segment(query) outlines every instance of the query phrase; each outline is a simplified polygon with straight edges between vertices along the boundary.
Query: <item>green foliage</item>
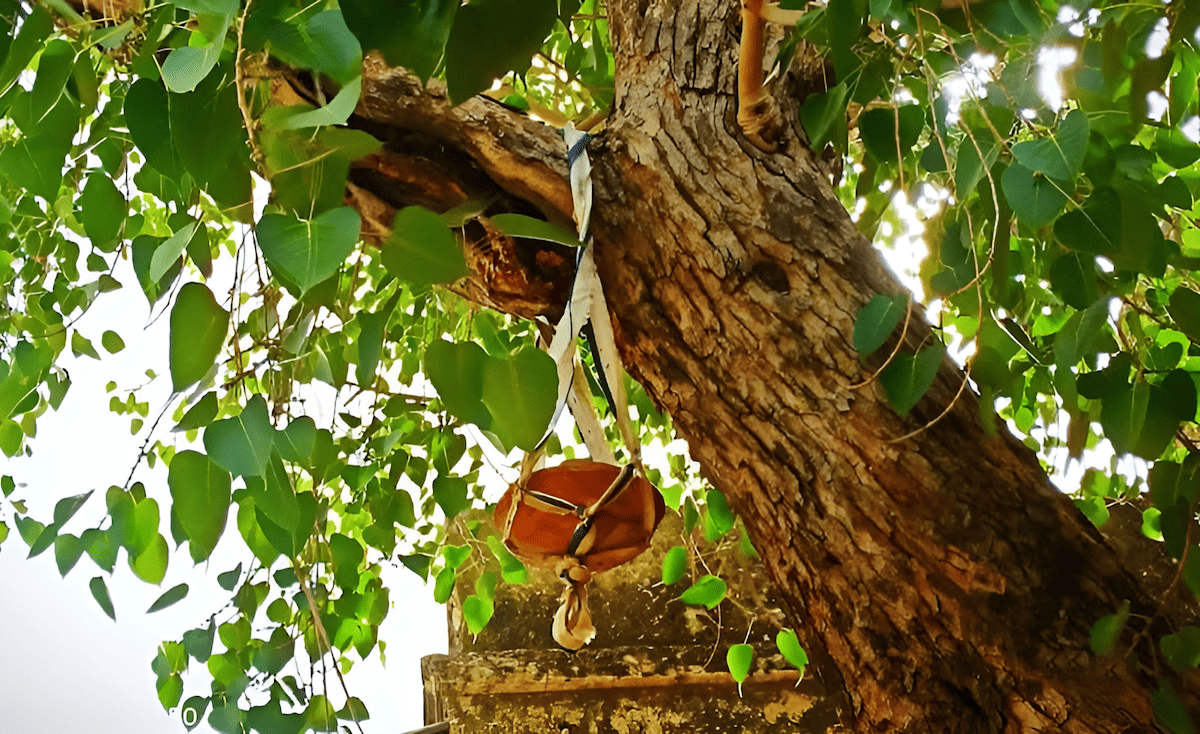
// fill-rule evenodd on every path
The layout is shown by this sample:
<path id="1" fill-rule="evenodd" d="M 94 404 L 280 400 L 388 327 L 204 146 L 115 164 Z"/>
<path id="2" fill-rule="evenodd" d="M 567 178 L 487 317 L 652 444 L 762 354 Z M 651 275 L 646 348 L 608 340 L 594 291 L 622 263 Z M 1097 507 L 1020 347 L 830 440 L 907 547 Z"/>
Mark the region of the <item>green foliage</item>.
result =
<path id="1" fill-rule="evenodd" d="M 902 415 L 907 415 L 931 386 L 945 354 L 945 350 L 941 343 L 921 350 L 915 356 L 904 352 L 896 356 L 880 374 L 879 378 L 893 408 Z"/>
<path id="2" fill-rule="evenodd" d="M 229 313 L 220 307 L 210 290 L 200 283 L 188 283 L 181 288 L 171 312 L 170 353 L 170 367 L 173 389 L 177 392 L 200 381 L 212 367 L 223 346 L 228 329 Z"/>
<path id="3" fill-rule="evenodd" d="M 491 218 L 491 222 L 503 233 L 512 237 L 522 237 L 549 241 L 572 246 L 583 246 L 574 234 L 548 222 L 519 214 L 509 213 L 497 215 Z"/>
<path id="4" fill-rule="evenodd" d="M 736 644 L 730 646 L 726 655 L 727 666 L 731 675 L 738 686 L 739 696 L 742 692 L 742 684 L 748 677 L 753 660 L 754 652 L 752 645 L 747 644 Z"/>
<path id="5" fill-rule="evenodd" d="M 808 662 L 808 658 L 806 652 L 800 644 L 794 630 L 786 627 L 778 632 L 776 638 L 776 646 L 787 662 L 798 670 L 801 680 Z"/>
<path id="6" fill-rule="evenodd" d="M 523 72 L 528 69 L 530 59 L 538 50 L 549 33 L 557 16 L 557 3 L 552 0 L 523 0 L 518 4 L 500 0 L 479 0 L 459 8 L 455 15 L 445 49 L 449 93 L 452 103 L 457 104 L 490 87 L 493 80 L 511 71 Z M 498 45 L 493 41 L 502 37 L 505 43 Z"/>
<path id="7" fill-rule="evenodd" d="M 275 276 L 293 288 L 298 298 L 335 274 L 353 250 L 359 237 L 360 219 L 358 212 L 348 208 L 339 208 L 325 212 L 308 221 L 279 214 L 264 214 L 257 226 L 258 241 L 264 257 Z"/>
<path id="8" fill-rule="evenodd" d="M 171 462 L 167 480 L 171 491 L 173 517 L 188 540 L 192 559 L 198 563 L 208 558 L 224 531 L 231 495 L 231 478 L 229 473 L 212 462 L 208 456 L 192 451 L 184 451 L 177 454 Z"/>
<path id="9" fill-rule="evenodd" d="M 165 592 L 156 599 L 147 610 L 147 613 L 153 613 L 166 608 L 176 603 L 186 597 L 189 589 L 187 583 L 181 583 L 173 587 Z M 178 703 L 178 696 L 175 696 L 175 702 Z"/>
<path id="10" fill-rule="evenodd" d="M 877 294 L 860 310 L 855 322 L 853 337 L 854 347 L 862 357 L 868 356 L 880 348 L 901 321 L 907 308 L 907 299 L 903 296 L 888 297 Z"/>
<path id="11" fill-rule="evenodd" d="M 714 575 L 704 575 L 678 597 L 686 604 L 701 605 L 711 609 L 715 608 L 726 597 L 727 583 Z"/>
<path id="12" fill-rule="evenodd" d="M 681 546 L 675 546 L 668 551 L 663 560 L 662 565 L 662 583 L 665 585 L 672 585 L 678 582 L 683 576 L 686 568 L 687 554 L 686 550 Z"/>
<path id="13" fill-rule="evenodd" d="M 94 577 L 89 583 L 89 587 L 93 596 L 102 609 L 111 619 L 116 620 L 115 610 L 108 590 L 107 585 L 102 577 Z"/>
<path id="14" fill-rule="evenodd" d="M 469 273 L 460 247 L 454 235 L 441 218 L 428 210 L 418 207 L 407 207 L 397 212 L 393 220 L 391 237 L 381 246 L 383 263 L 392 275 L 416 286 L 449 283 Z"/>
<path id="15" fill-rule="evenodd" d="M 1090 634 L 1090 645 L 1093 652 L 1098 655 L 1104 655 L 1113 651 L 1129 617 L 1129 602 L 1125 601 L 1116 613 L 1102 617 L 1092 626 Z"/>

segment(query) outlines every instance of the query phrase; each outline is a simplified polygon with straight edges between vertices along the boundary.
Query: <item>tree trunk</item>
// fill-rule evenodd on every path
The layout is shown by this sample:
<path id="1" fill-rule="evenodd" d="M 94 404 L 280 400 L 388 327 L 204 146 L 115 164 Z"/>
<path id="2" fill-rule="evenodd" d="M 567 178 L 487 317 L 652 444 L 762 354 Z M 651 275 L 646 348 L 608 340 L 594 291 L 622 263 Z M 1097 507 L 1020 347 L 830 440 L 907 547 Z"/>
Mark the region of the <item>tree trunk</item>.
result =
<path id="1" fill-rule="evenodd" d="M 1005 432 L 989 439 L 963 375 L 947 360 L 932 387 L 907 420 L 894 414 L 877 382 L 860 386 L 878 364 L 862 365 L 850 341 L 856 311 L 875 293 L 899 293 L 901 288 L 854 226 L 801 137 L 794 100 L 779 99 L 789 123 L 776 154 L 763 153 L 741 137 L 736 121 L 737 4 L 713 0 L 681 5 L 663 0 L 613 1 L 609 8 L 617 77 L 616 101 L 605 132 L 590 145 L 596 191 L 593 221 L 599 265 L 626 365 L 670 418 L 707 476 L 743 519 L 827 687 L 841 702 L 843 724 L 852 731 L 1111 732 L 1154 730 L 1145 638 L 1129 660 L 1094 657 L 1088 643 L 1090 625 L 1128 599 L 1135 615 L 1160 612 L 1149 585 L 1048 481 L 1035 455 Z M 570 221 L 564 144 L 548 127 L 479 98 L 452 109 L 436 86 L 426 90 L 404 72 L 386 69 L 372 56 L 357 123 L 389 143 L 385 151 L 353 170 L 355 204 L 380 222 L 390 209 L 415 202 L 446 209 L 467 197 L 500 197 L 507 208 L 539 211 L 554 222 Z M 569 259 L 551 248 L 493 238 L 470 252 L 479 277 L 465 291 L 469 297 L 527 317 L 561 310 Z M 906 332 L 906 348 L 915 349 L 932 337 L 916 313 Z M 1195 686 L 1176 680 L 1185 701 L 1195 703 Z M 1126 653 L 1134 637 L 1127 631 L 1117 652 Z"/>

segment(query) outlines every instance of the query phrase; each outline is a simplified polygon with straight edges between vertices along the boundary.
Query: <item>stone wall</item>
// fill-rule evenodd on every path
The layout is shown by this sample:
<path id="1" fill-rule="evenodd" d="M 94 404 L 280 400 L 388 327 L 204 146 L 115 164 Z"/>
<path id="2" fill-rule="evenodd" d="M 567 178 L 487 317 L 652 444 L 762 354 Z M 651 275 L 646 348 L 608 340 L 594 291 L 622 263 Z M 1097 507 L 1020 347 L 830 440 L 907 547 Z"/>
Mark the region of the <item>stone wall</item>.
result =
<path id="1" fill-rule="evenodd" d="M 810 665 L 802 682 L 774 647 L 775 635 L 784 622 L 759 562 L 739 551 L 735 532 L 718 545 L 699 543 L 687 575 L 674 586 L 661 583 L 661 559 L 670 548 L 686 543 L 679 516 L 669 511 L 650 549 L 632 562 L 596 577 L 590 585 L 589 602 L 597 635 L 590 645 L 573 654 L 556 646 L 549 632 L 562 585 L 549 571 L 531 570 L 528 584 L 499 586 L 492 621 L 478 636 L 471 635 L 463 620 L 461 604 L 481 569 L 462 573 L 448 607 L 451 654 L 430 656 L 422 660 L 427 724 L 448 720 L 452 734 L 481 732 L 579 734 L 704 734 L 710 732 L 826 732 L 838 721 Z M 683 604 L 678 598 L 694 579 L 707 573 L 717 574 L 729 584 L 728 597 L 713 611 Z M 741 695 L 726 666 L 727 647 L 748 640 L 756 652 L 751 675 L 743 684 Z"/>

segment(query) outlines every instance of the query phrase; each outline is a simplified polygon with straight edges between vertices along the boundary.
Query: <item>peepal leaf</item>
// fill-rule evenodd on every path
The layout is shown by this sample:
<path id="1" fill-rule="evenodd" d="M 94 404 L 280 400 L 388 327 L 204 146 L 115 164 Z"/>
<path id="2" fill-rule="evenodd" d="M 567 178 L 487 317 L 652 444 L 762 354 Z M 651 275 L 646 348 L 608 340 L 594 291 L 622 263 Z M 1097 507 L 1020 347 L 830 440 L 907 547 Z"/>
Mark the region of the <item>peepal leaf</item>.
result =
<path id="1" fill-rule="evenodd" d="M 558 392 L 557 369 L 552 358 L 541 350 L 533 347 L 526 347 L 507 359 L 487 358 L 483 371 L 482 400 L 494 418 L 489 429 L 507 446 L 516 446 L 529 451 L 534 449 L 544 434 L 554 412 Z"/>
<path id="2" fill-rule="evenodd" d="M 860 357 L 864 358 L 878 350 L 892 333 L 905 315 L 907 306 L 907 298 L 901 295 L 886 296 L 877 294 L 860 310 L 855 322 L 853 337 L 853 344 Z"/>
<path id="3" fill-rule="evenodd" d="M 315 421 L 310 416 L 300 416 L 275 434 L 274 445 L 283 460 L 306 466 L 311 464 L 316 447 L 317 435 L 317 429 Z"/>
<path id="4" fill-rule="evenodd" d="M 169 361 L 173 390 L 178 392 L 200 381 L 214 364 L 224 342 L 228 330 L 229 314 L 219 306 L 211 291 L 205 285 L 192 282 L 181 286 L 170 316 L 170 328 Z"/>
<path id="5" fill-rule="evenodd" d="M 1200 666 L 1200 627 L 1190 626 L 1183 626 L 1177 633 L 1163 637 L 1160 642 L 1160 646 L 1168 662 L 1179 671 Z"/>
<path id="6" fill-rule="evenodd" d="M 60 527 L 66 524 L 90 497 L 94 490 L 82 494 L 65 498 L 56 503 L 53 515 L 53 519 L 55 527 Z"/>
<path id="7" fill-rule="evenodd" d="M 877 160 L 894 162 L 907 155 L 919 138 L 925 123 L 925 112 L 919 105 L 905 105 L 896 109 L 881 107 L 873 108 L 862 113 L 859 118 L 860 132 L 865 147 Z"/>
<path id="8" fill-rule="evenodd" d="M 848 134 L 846 115 L 846 108 L 849 97 L 848 86 L 843 82 L 825 92 L 809 95 L 801 108 L 801 120 L 814 151 L 824 150 L 827 144 L 833 143 L 839 152 L 846 151 Z"/>
<path id="9" fill-rule="evenodd" d="M 712 575 L 705 575 L 699 579 L 690 587 L 681 594 L 680 598 L 685 604 L 702 605 L 710 609 L 715 608 L 725 597 L 727 590 L 727 584 L 721 579 Z"/>
<path id="10" fill-rule="evenodd" d="M 127 91 L 124 102 L 124 110 L 130 137 L 151 166 L 168 179 L 178 182 L 185 171 L 172 142 L 169 115 L 169 97 L 167 91 L 159 81 L 143 77 L 137 80 Z M 108 199 L 114 201 L 113 193 L 120 197 L 120 193 L 113 184 L 112 190 L 103 194 Z"/>
<path id="11" fill-rule="evenodd" d="M 1089 641 L 1092 651 L 1098 655 L 1104 655 L 1112 652 L 1115 647 L 1120 634 L 1129 616 L 1130 602 L 1126 600 L 1117 612 L 1100 618 L 1092 627 L 1090 631 Z"/>
<path id="12" fill-rule="evenodd" d="M 225 527 L 231 496 L 231 478 L 229 473 L 215 464 L 206 456 L 194 451 L 184 451 L 175 455 L 170 464 L 168 475 L 168 482 L 172 499 L 172 512 L 188 540 L 193 561 L 198 563 L 208 558 L 222 534 Z"/>
<path id="13" fill-rule="evenodd" d="M 1055 218 L 1067 200 L 1067 195 L 1064 191 L 1070 188 L 1069 184 L 1054 180 L 1041 173 L 1036 173 L 1018 163 L 1013 163 L 1005 171 L 1002 177 L 1002 188 L 1006 198 L 1019 220 L 1036 230 L 1047 224 Z"/>
<path id="14" fill-rule="evenodd" d="M 955 190 L 961 199 L 965 199 L 976 187 L 994 163 L 1001 149 L 998 144 L 993 143 L 988 146 L 984 140 L 984 147 L 986 151 L 982 157 L 976 145 L 978 138 L 973 142 L 969 137 L 962 141 L 958 149 L 954 174 Z"/>
<path id="15" fill-rule="evenodd" d="M 156 612 L 166 608 L 176 603 L 186 597 L 189 589 L 187 583 L 182 583 L 173 587 L 158 597 L 147 610 L 147 614 Z"/>
<path id="16" fill-rule="evenodd" d="M 1179 287 L 1172 293 L 1167 306 L 1168 311 L 1175 320 L 1178 328 L 1194 340 L 1200 340 L 1200 294 L 1185 287 Z"/>
<path id="17" fill-rule="evenodd" d="M 1052 138 L 1047 139 L 1023 141 L 1012 146 L 1012 153 L 1019 163 L 1029 170 L 1064 181 L 1070 181 L 1079 175 L 1087 148 L 1090 129 L 1086 113 L 1078 109 L 1074 109 L 1067 114 Z"/>
<path id="18" fill-rule="evenodd" d="M 261 476 L 265 473 L 271 454 L 274 432 L 269 420 L 266 402 L 262 395 L 255 395 L 239 415 L 213 423 L 205 429 L 203 443 L 209 458 L 219 466 L 236 476 Z"/>
<path id="19" fill-rule="evenodd" d="M 78 561 L 84 551 L 84 547 L 80 539 L 67 533 L 55 538 L 54 543 L 56 564 L 61 576 L 65 577 Z M 0 541 L 7 532 L 7 526 L 4 526 L 4 530 L 0 530 Z"/>
<path id="20" fill-rule="evenodd" d="M 779 630 L 776 637 L 776 645 L 780 652 L 789 663 L 799 671 L 801 679 L 809 661 L 806 652 L 800 644 L 796 635 L 791 628 Z"/>
<path id="21" fill-rule="evenodd" d="M 216 416 L 218 412 L 218 400 L 215 392 L 210 391 L 200 398 L 183 416 L 180 421 L 172 430 L 173 432 L 194 430 L 208 425 Z"/>
<path id="22" fill-rule="evenodd" d="M 197 33 L 198 38 L 210 41 L 202 45 L 189 45 L 173 49 L 164 62 L 161 71 L 163 80 L 169 90 L 176 93 L 191 92 L 206 78 L 218 61 L 229 27 L 231 16 L 209 14 L 205 13 L 197 18 L 201 29 Z"/>
<path id="23" fill-rule="evenodd" d="M 433 495 L 437 504 L 444 512 L 447 522 L 470 507 L 470 500 L 468 496 L 468 487 L 466 479 L 461 477 L 439 476 L 433 481 L 432 489 Z"/>
<path id="24" fill-rule="evenodd" d="M 347 26 L 359 40 L 365 50 L 377 49 L 382 52 L 390 66 L 408 68 L 425 82 L 432 76 L 441 61 L 454 16 L 460 4 L 457 0 L 416 0 L 399 4 L 374 0 L 343 0 L 339 4 Z"/>
<path id="25" fill-rule="evenodd" d="M 88 176 L 87 182 L 78 200 L 80 211 L 79 218 L 88 237 L 97 248 L 104 249 L 117 238 L 125 219 L 127 204 L 120 191 L 108 176 L 102 172 L 94 172 Z"/>
<path id="26" fill-rule="evenodd" d="M 1104 397 L 1101 406 L 1101 424 L 1114 449 L 1118 454 L 1132 453 L 1149 461 L 1156 460 L 1172 441 L 1179 419 L 1175 412 L 1175 402 L 1167 391 L 1159 386 L 1140 381 L 1132 386 L 1126 385 Z"/>
<path id="27" fill-rule="evenodd" d="M 450 568 L 443 568 L 436 576 L 433 595 L 434 601 L 440 604 L 445 604 L 449 599 L 455 585 L 456 579 L 456 575 L 454 570 Z"/>
<path id="28" fill-rule="evenodd" d="M 1167 680 L 1160 680 L 1160 686 L 1151 697 L 1151 706 L 1159 723 L 1173 734 L 1196 734 L 1196 728 L 1187 707 L 1181 700 Z"/>
<path id="29" fill-rule="evenodd" d="M 151 259 L 149 271 L 150 279 L 156 282 L 162 279 L 172 267 L 188 245 L 195 234 L 199 222 L 194 220 L 180 228 L 169 238 L 155 249 Z"/>
<path id="30" fill-rule="evenodd" d="M 686 550 L 681 546 L 675 546 L 668 551 L 663 558 L 662 567 L 662 583 L 665 585 L 672 585 L 678 582 L 683 576 L 685 569 L 687 557 Z"/>
<path id="31" fill-rule="evenodd" d="M 288 22 L 277 20 L 268 21 L 266 34 L 271 43 L 272 53 L 290 65 L 311 69 L 324 74 L 342 84 L 349 82 L 361 73 L 362 52 L 358 40 L 351 31 L 341 10 L 333 9 L 316 13 L 306 21 Z"/>
<path id="32" fill-rule="evenodd" d="M 283 129 L 294 130 L 320 126 L 339 125 L 344 124 L 354 110 L 361 96 L 362 78 L 356 77 L 342 88 L 328 104 L 323 107 L 307 111 L 302 111 L 289 116 L 280 124 Z"/>
<path id="33" fill-rule="evenodd" d="M 482 631 L 490 620 L 494 611 L 493 602 L 473 594 L 463 600 L 462 612 L 469 631 L 475 635 Z"/>
<path id="34" fill-rule="evenodd" d="M 105 582 L 102 577 L 95 577 L 89 583 L 89 587 L 93 596 L 104 612 L 115 622 L 115 611 Z"/>
<path id="35" fill-rule="evenodd" d="M 263 214 L 256 228 L 260 248 L 272 272 L 297 288 L 301 296 L 316 285 L 333 276 L 353 251 L 359 238 L 361 219 L 359 213 L 347 206 L 323 212 L 312 220 L 302 220 L 282 214 Z"/>
<path id="36" fill-rule="evenodd" d="M 420 286 L 452 282 L 470 273 L 456 238 L 442 218 L 430 211 L 421 207 L 412 206 L 400 210 L 394 217 L 392 234 L 382 245 L 382 261 L 387 271 L 400 280 Z"/>
<path id="37" fill-rule="evenodd" d="M 881 374 L 879 379 L 887 394 L 892 407 L 899 414 L 906 417 L 932 384 L 945 352 L 944 346 L 937 344 L 920 351 L 916 356 L 905 353 L 898 355 Z"/>
<path id="38" fill-rule="evenodd" d="M 748 676 L 753 661 L 754 653 L 753 647 L 748 644 L 734 644 L 727 650 L 727 664 L 730 674 L 738 685 L 739 696 L 741 695 L 742 684 Z"/>
<path id="39" fill-rule="evenodd" d="M 474 423 L 485 430 L 490 427 L 491 415 L 482 401 L 484 369 L 489 358 L 482 348 L 473 342 L 455 343 L 440 340 L 432 343 L 426 349 L 423 370 L 434 387 L 447 411 L 459 419 Z"/>
<path id="40" fill-rule="evenodd" d="M 549 34 L 558 15 L 558 3 L 553 0 L 527 0 L 521 4 L 500 0 L 477 0 L 459 8 L 455 16 L 445 50 L 447 85 L 452 105 L 456 105 L 489 88 L 494 80 L 510 71 L 522 72 L 529 68 L 531 60 Z"/>
<path id="41" fill-rule="evenodd" d="M 491 222 L 502 232 L 511 237 L 520 237 L 555 242 L 570 246 L 579 247 L 583 245 L 573 233 L 549 222 L 520 214 L 506 213 L 491 217 Z"/>

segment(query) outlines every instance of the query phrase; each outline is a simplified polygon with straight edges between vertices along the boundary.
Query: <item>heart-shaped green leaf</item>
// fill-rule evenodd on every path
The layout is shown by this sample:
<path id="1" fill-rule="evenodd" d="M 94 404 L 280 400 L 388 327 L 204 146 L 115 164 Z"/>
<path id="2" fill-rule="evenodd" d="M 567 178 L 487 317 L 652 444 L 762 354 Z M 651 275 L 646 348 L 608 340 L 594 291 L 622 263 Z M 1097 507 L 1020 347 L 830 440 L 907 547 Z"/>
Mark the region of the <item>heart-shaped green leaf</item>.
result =
<path id="1" fill-rule="evenodd" d="M 844 152 L 847 148 L 848 129 L 846 115 L 846 108 L 849 96 L 848 88 L 845 83 L 841 83 L 825 92 L 809 95 L 805 100 L 801 108 L 801 120 L 813 150 L 822 151 L 831 142 L 839 152 Z"/>
<path id="2" fill-rule="evenodd" d="M 1020 221 L 1034 229 L 1039 229 L 1054 219 L 1067 201 L 1065 190 L 1070 189 L 1069 185 L 1049 178 L 1043 174 L 1035 172 L 1018 163 L 1014 163 L 1005 170 L 1002 179 L 1002 186 L 1007 200 Z"/>
<path id="3" fill-rule="evenodd" d="M 223 346 L 228 329 L 229 314 L 219 306 L 211 291 L 205 285 L 198 283 L 188 283 L 181 286 L 170 316 L 169 361 L 173 390 L 178 392 L 200 381 L 212 367 Z"/>
<path id="4" fill-rule="evenodd" d="M 95 577 L 89 583 L 89 587 L 93 596 L 104 612 L 115 622 L 115 612 L 110 595 L 103 577 Z"/>
<path id="5" fill-rule="evenodd" d="M 325 212 L 311 220 L 303 220 L 280 214 L 264 214 L 256 228 L 260 249 L 273 273 L 296 288 L 300 295 L 334 275 L 353 251 L 359 239 L 361 219 L 356 211 L 346 206 Z"/>
<path id="6" fill-rule="evenodd" d="M 183 416 L 180 421 L 172 430 L 173 432 L 199 429 L 209 424 L 216 416 L 218 412 L 218 400 L 215 392 L 210 391 L 204 394 Z"/>
<path id="7" fill-rule="evenodd" d="M 946 350 L 940 343 L 935 345 L 922 350 L 915 356 L 905 353 L 899 354 L 880 375 L 879 379 L 887 394 L 893 409 L 902 416 L 906 416 L 931 386 Z"/>
<path id="8" fill-rule="evenodd" d="M 276 432 L 274 440 L 274 445 L 283 460 L 295 463 L 306 467 L 312 465 L 316 448 L 317 430 L 316 423 L 311 417 L 302 416 L 290 422 L 284 429 Z"/>
<path id="9" fill-rule="evenodd" d="M 1116 643 L 1121 631 L 1124 627 L 1129 616 L 1129 602 L 1125 601 L 1116 613 L 1104 616 L 1095 622 L 1090 631 L 1090 645 L 1093 652 L 1098 655 L 1105 655 L 1115 649 Z"/>
<path id="10" fill-rule="evenodd" d="M 439 476 L 433 480 L 432 490 L 435 500 L 446 516 L 447 522 L 470 507 L 467 480 L 461 477 Z"/>
<path id="11" fill-rule="evenodd" d="M 855 322 L 852 342 L 859 356 L 865 358 L 879 349 L 899 324 L 907 309 L 907 297 L 900 295 L 886 296 L 877 294 L 860 310 Z"/>
<path id="12" fill-rule="evenodd" d="M 392 275 L 402 281 L 420 286 L 452 282 L 470 273 L 456 238 L 441 217 L 422 207 L 408 207 L 398 211 L 394 218 L 392 235 L 381 245 L 383 264 Z"/>
<path id="13" fill-rule="evenodd" d="M 189 589 L 187 583 L 182 583 L 173 587 L 158 597 L 147 610 L 147 614 L 156 612 L 166 608 L 176 603 L 186 597 Z"/>
<path id="14" fill-rule="evenodd" d="M 726 597 L 727 585 L 722 579 L 712 575 L 705 575 L 699 579 L 679 597 L 685 604 L 702 605 L 712 610 Z"/>
<path id="15" fill-rule="evenodd" d="M 961 201 L 971 194 L 995 161 L 1000 151 L 1000 146 L 989 138 L 983 138 L 982 133 L 975 133 L 975 141 L 968 137 L 962 141 L 958 150 L 954 173 L 955 191 Z M 984 155 L 981 157 L 977 144 L 982 148 Z"/>
<path id="16" fill-rule="evenodd" d="M 172 499 L 172 512 L 188 540 L 190 552 L 194 562 L 198 563 L 208 558 L 224 531 L 231 498 L 231 478 L 229 472 L 216 465 L 206 455 L 191 451 L 184 451 L 175 455 L 171 462 L 168 474 L 168 482 Z"/>
<path id="17" fill-rule="evenodd" d="M 440 604 L 445 604 L 449 599 L 455 585 L 456 577 L 455 571 L 450 568 L 443 568 L 436 576 L 433 596 L 435 601 Z"/>
<path id="18" fill-rule="evenodd" d="M 78 200 L 80 220 L 88 237 L 98 249 L 106 250 L 119 234 L 126 217 L 127 204 L 122 194 L 109 177 L 104 172 L 94 172 L 88 176 L 87 182 Z M 161 273 L 155 280 L 161 278 Z"/>
<path id="19" fill-rule="evenodd" d="M 491 423 L 491 415 L 482 401 L 484 374 L 484 367 L 489 358 L 482 348 L 473 342 L 455 343 L 439 340 L 429 345 L 426 350 L 423 368 L 426 375 L 437 391 L 442 403 L 450 413 L 461 420 L 473 423 L 487 430 Z"/>
<path id="20" fill-rule="evenodd" d="M 808 660 L 806 652 L 800 644 L 794 631 L 788 627 L 777 632 L 776 645 L 780 652 L 789 663 L 798 670 L 802 679 Z"/>
<path id="21" fill-rule="evenodd" d="M 458 104 L 490 87 L 493 81 L 510 71 L 524 72 L 552 29 L 558 14 L 558 4 L 553 0 L 529 0 L 516 7 L 505 0 L 477 0 L 459 8 L 455 16 L 445 50 L 447 85 L 452 104 Z"/>
<path id="22" fill-rule="evenodd" d="M 1086 113 L 1077 108 L 1068 113 L 1053 136 L 1047 139 L 1025 141 L 1015 144 L 1012 148 L 1013 155 L 1022 166 L 1036 173 L 1040 173 L 1061 181 L 1072 181 L 1079 175 L 1087 148 L 1090 129 Z"/>
<path id="23" fill-rule="evenodd" d="M 541 350 L 534 347 L 526 347 L 507 359 L 487 358 L 483 370 L 482 401 L 494 418 L 489 429 L 507 446 L 516 446 L 529 451 L 533 450 L 544 434 L 555 409 L 558 389 L 557 369 L 552 358 Z"/>
<path id="24" fill-rule="evenodd" d="M 338 3 L 347 25 L 361 43 L 364 49 L 377 49 L 382 52 L 390 66 L 408 68 L 425 82 L 433 75 L 442 59 L 454 16 L 460 4 L 457 0 L 424 0 L 395 4 L 373 0 L 344 0 Z"/>
<path id="25" fill-rule="evenodd" d="M 925 123 L 924 109 L 917 105 L 906 105 L 895 109 L 884 107 L 877 107 L 862 113 L 859 119 L 860 133 L 865 147 L 877 160 L 889 162 L 895 162 L 909 153 L 919 138 Z"/>
<path id="26" fill-rule="evenodd" d="M 675 546 L 665 554 L 662 564 L 662 581 L 664 585 L 672 585 L 678 582 L 683 576 L 686 567 L 687 553 L 685 549 L 681 546 Z"/>
<path id="27" fill-rule="evenodd" d="M 520 237 L 555 242 L 569 246 L 578 247 L 582 246 L 577 237 L 572 233 L 558 226 L 542 220 L 515 213 L 506 213 L 491 217 L 491 222 L 502 232 L 511 237 Z"/>
<path id="28" fill-rule="evenodd" d="M 239 415 L 213 423 L 204 430 L 203 442 L 209 458 L 219 466 L 236 476 L 262 476 L 265 472 L 270 458 L 275 431 L 270 423 L 265 399 L 260 395 L 254 395 Z"/>
<path id="29" fill-rule="evenodd" d="M 477 635 L 486 627 L 494 612 L 494 607 L 491 601 L 473 594 L 463 600 L 462 610 L 464 619 L 471 634 Z"/>
<path id="30" fill-rule="evenodd" d="M 65 577 L 78 561 L 84 551 L 84 547 L 81 540 L 70 534 L 62 534 L 55 538 L 54 542 L 56 563 L 61 576 Z"/>

